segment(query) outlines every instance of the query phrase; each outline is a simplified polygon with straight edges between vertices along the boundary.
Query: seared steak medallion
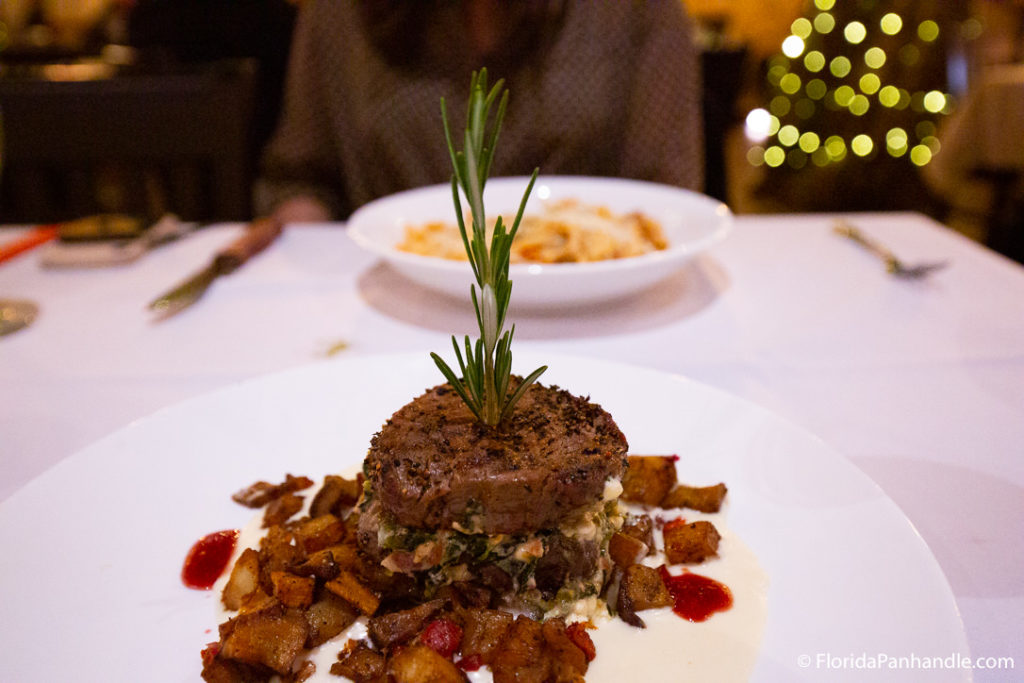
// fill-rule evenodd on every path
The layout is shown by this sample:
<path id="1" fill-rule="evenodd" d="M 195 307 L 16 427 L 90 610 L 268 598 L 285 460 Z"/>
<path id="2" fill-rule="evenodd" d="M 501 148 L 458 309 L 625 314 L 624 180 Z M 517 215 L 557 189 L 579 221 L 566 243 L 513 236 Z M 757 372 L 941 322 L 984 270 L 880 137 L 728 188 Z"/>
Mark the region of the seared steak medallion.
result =
<path id="1" fill-rule="evenodd" d="M 373 439 L 363 468 L 376 501 L 397 525 L 428 530 L 456 529 L 468 533 L 499 534 L 524 534 L 558 526 L 571 512 L 602 500 L 607 479 L 621 477 L 626 467 L 627 441 L 609 414 L 596 404 L 553 386 L 531 385 L 514 410 L 497 428 L 480 424 L 448 384 L 436 386 L 397 411 Z"/>

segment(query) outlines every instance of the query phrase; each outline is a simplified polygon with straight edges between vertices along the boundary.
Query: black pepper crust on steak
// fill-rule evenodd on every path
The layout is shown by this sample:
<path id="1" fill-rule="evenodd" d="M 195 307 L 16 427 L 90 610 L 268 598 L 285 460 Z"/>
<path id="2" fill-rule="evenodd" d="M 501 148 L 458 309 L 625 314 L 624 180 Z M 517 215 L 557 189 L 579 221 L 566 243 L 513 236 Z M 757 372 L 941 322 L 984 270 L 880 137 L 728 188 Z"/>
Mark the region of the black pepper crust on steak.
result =
<path id="1" fill-rule="evenodd" d="M 379 504 L 398 525 L 435 531 L 475 523 L 472 533 L 529 533 L 557 526 L 570 511 L 601 500 L 608 477 L 621 477 L 626 467 L 627 440 L 608 413 L 598 405 L 556 387 L 532 384 L 511 414 L 496 428 L 479 423 L 449 384 L 437 385 L 397 411 L 374 437 L 363 468 Z"/>

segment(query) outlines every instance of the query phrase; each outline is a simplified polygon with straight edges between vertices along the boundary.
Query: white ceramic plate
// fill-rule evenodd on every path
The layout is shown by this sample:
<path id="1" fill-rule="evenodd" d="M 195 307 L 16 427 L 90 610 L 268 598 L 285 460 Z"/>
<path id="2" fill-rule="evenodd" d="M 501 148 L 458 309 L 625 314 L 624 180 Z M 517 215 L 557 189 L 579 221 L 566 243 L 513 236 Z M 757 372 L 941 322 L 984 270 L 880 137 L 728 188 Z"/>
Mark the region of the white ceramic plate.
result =
<path id="1" fill-rule="evenodd" d="M 213 594 L 185 589 L 178 574 L 191 543 L 211 531 L 242 526 L 253 514 L 230 501 L 230 494 L 258 479 L 279 481 L 286 472 L 318 478 L 360 462 L 371 436 L 396 409 L 441 377 L 425 353 L 356 357 L 322 363 L 246 382 L 166 409 L 121 430 L 65 460 L 0 504 L 0 630 L 4 641 L 0 680 L 27 683 L 69 680 L 140 681 L 199 681 L 200 649 L 216 637 Z M 729 487 L 727 523 L 757 555 L 769 578 L 767 621 L 752 677 L 757 681 L 836 680 L 919 680 L 919 670 L 881 672 L 821 667 L 819 657 L 885 653 L 891 656 L 945 656 L 969 651 L 950 588 L 924 542 L 892 502 L 856 468 L 817 439 L 760 408 L 683 378 L 606 362 L 519 353 L 514 368 L 522 373 L 543 361 L 551 365 L 543 380 L 589 395 L 614 415 L 635 453 L 679 453 L 681 477 L 694 483 L 725 481 Z M 635 680 L 676 681 L 685 673 L 686 641 L 662 658 L 635 662 Z M 968 681 L 971 673 L 961 670 L 930 670 L 927 681 Z"/>
<path id="2" fill-rule="evenodd" d="M 640 211 L 659 221 L 670 245 L 667 249 L 631 258 L 585 263 L 535 264 L 511 264 L 509 277 L 513 282 L 512 306 L 520 307 L 563 306 L 621 298 L 651 287 L 673 273 L 695 255 L 724 238 L 732 227 L 732 214 L 725 205 L 707 196 L 678 188 L 646 182 L 608 178 L 551 176 L 538 178 L 528 202 L 526 212 L 540 212 L 545 201 L 572 198 L 587 204 L 606 206 L 617 212 Z M 403 192 L 371 202 L 354 212 L 348 222 L 348 232 L 357 244 L 385 260 L 392 267 L 414 282 L 447 295 L 468 300 L 473 277 L 468 263 L 408 253 L 395 249 L 404 237 L 405 228 L 433 221 L 454 222 L 454 206 L 449 183 Z M 528 178 L 493 178 L 486 184 L 485 199 L 488 215 L 515 213 L 528 183 Z"/>

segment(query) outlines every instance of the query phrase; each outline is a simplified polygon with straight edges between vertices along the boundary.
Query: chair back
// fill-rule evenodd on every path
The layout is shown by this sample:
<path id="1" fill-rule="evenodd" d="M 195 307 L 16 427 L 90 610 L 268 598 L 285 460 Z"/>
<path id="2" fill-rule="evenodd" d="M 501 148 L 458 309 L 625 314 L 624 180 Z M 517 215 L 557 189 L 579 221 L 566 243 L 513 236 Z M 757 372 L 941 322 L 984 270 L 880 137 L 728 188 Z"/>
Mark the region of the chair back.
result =
<path id="1" fill-rule="evenodd" d="M 171 211 L 186 220 L 243 220 L 250 217 L 250 189 L 253 165 L 251 141 L 256 67 L 252 60 L 230 60 L 170 73 L 116 72 L 103 77 L 75 80 L 75 72 L 64 65 L 37 65 L 30 72 L 0 78 L 0 98 L 5 142 L 0 195 L 0 223 L 53 222 L 104 212 L 130 213 L 152 219 Z"/>

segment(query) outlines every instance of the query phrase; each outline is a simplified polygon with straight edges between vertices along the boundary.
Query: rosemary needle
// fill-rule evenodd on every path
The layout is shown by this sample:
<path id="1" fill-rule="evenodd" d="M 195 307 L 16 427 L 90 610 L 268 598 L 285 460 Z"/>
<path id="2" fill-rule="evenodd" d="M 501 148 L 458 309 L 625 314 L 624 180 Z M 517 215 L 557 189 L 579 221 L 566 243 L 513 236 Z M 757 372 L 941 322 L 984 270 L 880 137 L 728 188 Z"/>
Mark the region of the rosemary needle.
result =
<path id="1" fill-rule="evenodd" d="M 440 104 L 447 145 L 453 165 L 452 190 L 455 213 L 465 249 L 476 280 L 470 291 L 481 335 L 474 343 L 466 336 L 461 347 L 454 335 L 452 341 L 461 377 L 436 353 L 431 353 L 434 362 L 477 419 L 488 425 L 497 425 L 510 412 L 529 386 L 546 370 L 546 365 L 534 370 L 510 393 L 511 361 L 511 345 L 514 329 L 505 330 L 505 322 L 512 286 L 508 276 L 511 246 L 538 172 L 534 169 L 511 227 L 507 229 L 500 215 L 489 235 L 484 206 L 483 194 L 509 95 L 501 79 L 488 91 L 486 68 L 472 75 L 463 150 L 456 152 L 443 97 Z M 469 205 L 471 226 L 467 228 L 460 197 L 460 188 Z M 491 111 L 496 101 L 498 106 L 492 123 Z"/>

